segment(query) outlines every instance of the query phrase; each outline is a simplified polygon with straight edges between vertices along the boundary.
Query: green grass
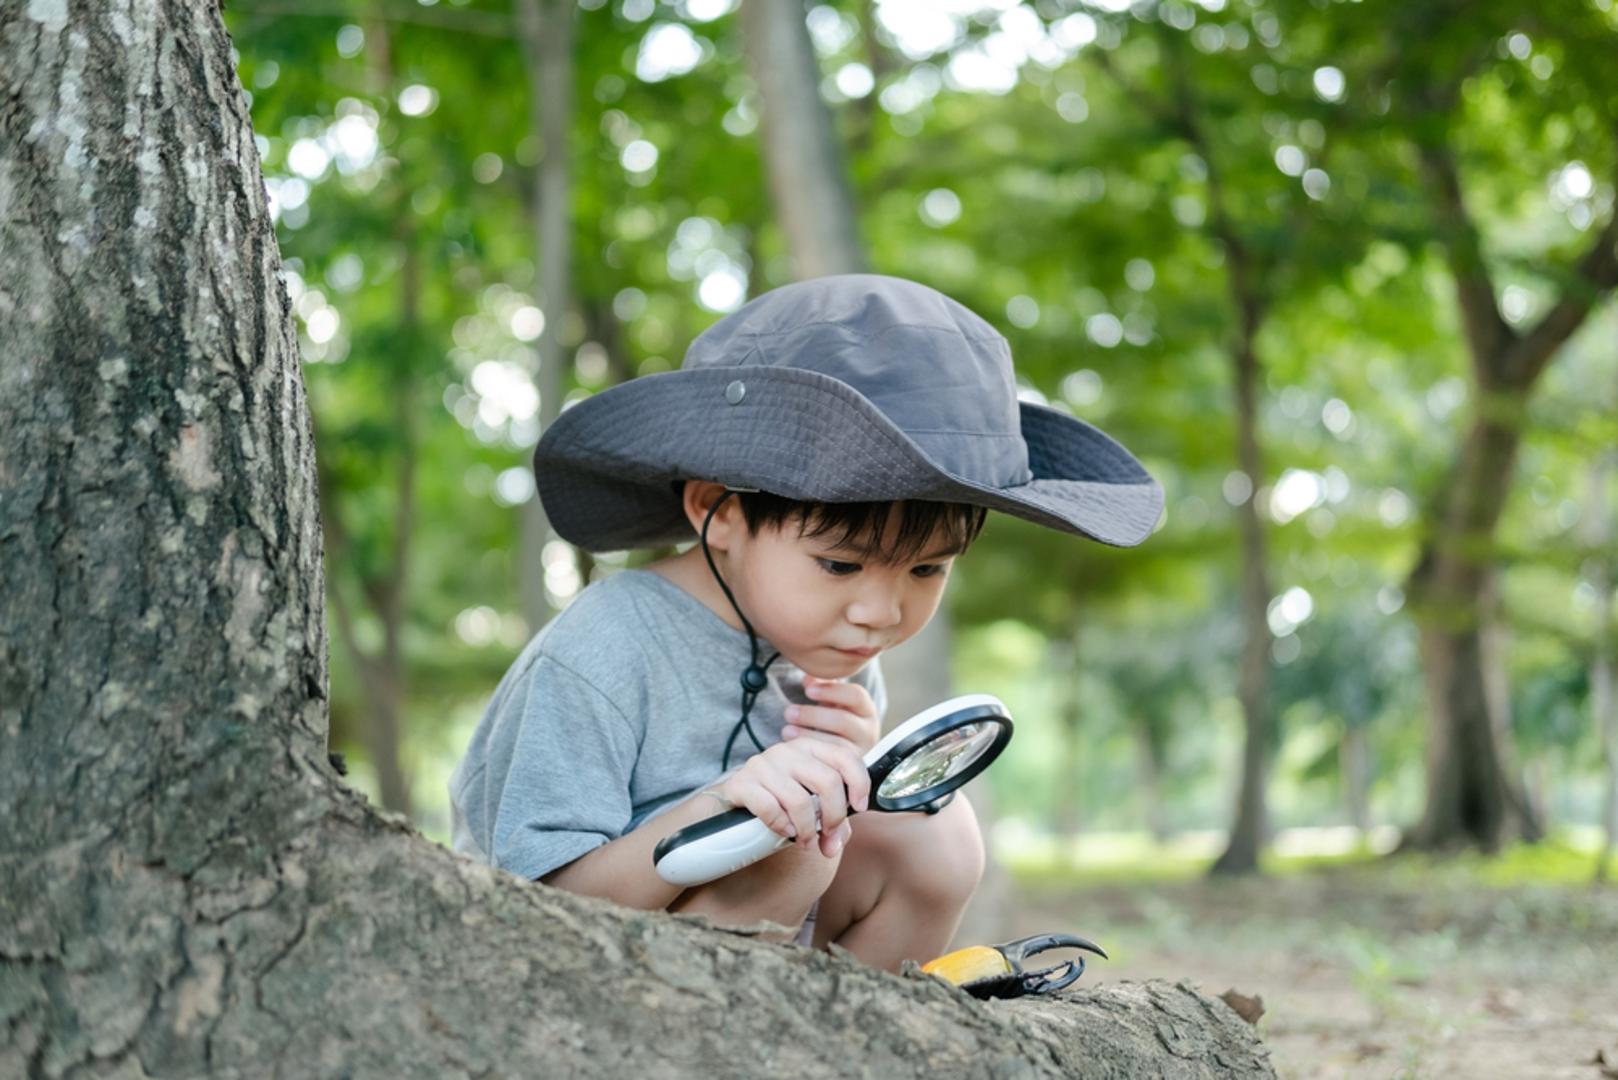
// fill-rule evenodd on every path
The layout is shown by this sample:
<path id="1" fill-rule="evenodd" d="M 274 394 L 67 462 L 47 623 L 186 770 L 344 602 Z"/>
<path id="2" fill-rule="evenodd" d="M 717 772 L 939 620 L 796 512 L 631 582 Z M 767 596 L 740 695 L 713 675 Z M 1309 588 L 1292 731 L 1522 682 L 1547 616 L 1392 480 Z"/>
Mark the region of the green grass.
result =
<path id="1" fill-rule="evenodd" d="M 1458 887 L 1507 888 L 1526 885 L 1584 885 L 1594 880 L 1597 853 L 1588 834 L 1561 833 L 1537 844 L 1518 843 L 1494 855 L 1472 852 L 1445 855 L 1415 854 L 1386 855 L 1363 844 L 1347 851 L 1327 854 L 1263 854 L 1260 872 L 1273 878 L 1363 869 L 1387 876 L 1391 883 L 1443 882 Z M 1182 843 L 1155 844 L 1148 835 L 1112 834 L 1082 839 L 1064 848 L 1048 845 L 1004 853 L 1001 857 L 1020 886 L 1055 889 L 1193 881 L 1207 875 L 1216 855 Z"/>

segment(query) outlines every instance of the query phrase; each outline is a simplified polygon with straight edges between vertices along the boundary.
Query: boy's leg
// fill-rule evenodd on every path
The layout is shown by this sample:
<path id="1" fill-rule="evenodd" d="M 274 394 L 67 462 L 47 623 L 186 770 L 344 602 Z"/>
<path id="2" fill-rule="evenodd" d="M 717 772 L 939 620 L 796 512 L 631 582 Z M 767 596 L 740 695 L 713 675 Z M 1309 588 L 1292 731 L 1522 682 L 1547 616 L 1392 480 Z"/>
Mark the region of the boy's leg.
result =
<path id="1" fill-rule="evenodd" d="M 850 819 L 853 829 L 833 881 L 819 904 L 814 946 L 821 949 L 832 940 L 873 966 L 896 972 L 902 960 L 929 961 L 944 952 L 983 873 L 984 853 L 976 817 L 963 793 L 937 814 L 865 812 Z"/>
<path id="2" fill-rule="evenodd" d="M 836 875 L 843 853 L 827 859 L 815 843 L 806 852 L 793 845 L 746 868 L 706 884 L 686 890 L 669 905 L 668 911 L 699 913 L 724 926 L 741 926 L 768 920 L 789 929 L 779 940 L 791 941 L 816 900 L 827 890 Z"/>

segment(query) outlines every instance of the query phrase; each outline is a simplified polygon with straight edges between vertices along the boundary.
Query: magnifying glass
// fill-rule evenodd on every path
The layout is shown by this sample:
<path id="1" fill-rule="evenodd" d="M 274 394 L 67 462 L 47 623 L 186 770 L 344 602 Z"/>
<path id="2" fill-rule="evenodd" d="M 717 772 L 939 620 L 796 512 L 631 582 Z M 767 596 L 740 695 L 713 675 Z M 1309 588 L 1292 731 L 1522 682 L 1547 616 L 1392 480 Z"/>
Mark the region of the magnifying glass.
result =
<path id="1" fill-rule="evenodd" d="M 1013 727 L 1007 708 L 993 695 L 975 694 L 953 698 L 921 712 L 894 729 L 865 755 L 872 791 L 870 810 L 897 812 L 920 808 L 959 788 L 987 767 L 1009 742 Z M 664 881 L 688 887 L 703 884 L 745 867 L 793 843 L 777 833 L 744 808 L 735 808 L 687 827 L 662 840 L 652 853 L 656 871 Z"/>

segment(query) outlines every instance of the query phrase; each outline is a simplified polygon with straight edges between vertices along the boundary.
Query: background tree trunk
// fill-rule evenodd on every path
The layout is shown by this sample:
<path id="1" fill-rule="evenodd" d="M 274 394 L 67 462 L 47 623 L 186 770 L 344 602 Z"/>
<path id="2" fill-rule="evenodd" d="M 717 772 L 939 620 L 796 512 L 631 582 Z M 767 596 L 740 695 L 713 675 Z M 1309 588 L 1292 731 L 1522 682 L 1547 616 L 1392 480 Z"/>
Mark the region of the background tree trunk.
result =
<path id="1" fill-rule="evenodd" d="M 1223 1004 L 1164 983 L 1093 989 L 1052 1001 L 985 1009 L 932 980 L 900 979 L 836 955 L 781 947 L 524 883 L 429 844 L 337 781 L 325 758 L 327 678 L 314 450 L 294 336 L 249 121 L 217 9 L 180 0 L 124 6 L 84 1 L 71 6 L 38 3 L 0 25 L 0 263 L 0 495 L 0 787 L 0 1075 L 458 1075 L 464 1073 L 599 1076 L 651 1073 L 831 1075 L 862 1067 L 884 1076 L 1269 1074 L 1255 1034 Z"/>
<path id="2" fill-rule="evenodd" d="M 1491 851 L 1511 837 L 1537 838 L 1541 829 L 1518 782 L 1513 781 L 1506 766 L 1509 737 L 1498 690 L 1491 692 L 1489 669 L 1500 664 L 1486 629 L 1492 613 L 1494 571 L 1488 549 L 1508 494 L 1520 435 L 1515 429 L 1481 420 L 1473 427 L 1452 480 L 1446 487 L 1445 507 L 1409 585 L 1420 626 L 1419 641 L 1430 711 L 1427 802 L 1422 819 L 1405 840 L 1417 848 L 1445 848 L 1470 843 Z"/>
<path id="3" fill-rule="evenodd" d="M 1160 844 L 1165 843 L 1170 837 L 1162 783 L 1164 764 L 1162 758 L 1163 748 L 1155 741 L 1148 719 L 1139 716 L 1131 726 L 1136 750 L 1137 777 L 1140 789 L 1144 821 L 1154 841 Z"/>
<path id="4" fill-rule="evenodd" d="M 1420 115 L 1423 140 L 1415 149 L 1452 276 L 1471 365 L 1476 410 L 1450 474 L 1437 496 L 1426 543 L 1407 587 L 1420 628 L 1420 646 L 1429 701 L 1428 800 L 1420 823 L 1405 837 L 1406 846 L 1430 849 L 1470 845 L 1492 850 L 1511 838 L 1539 839 L 1544 827 L 1528 804 L 1512 759 L 1504 668 L 1486 631 L 1493 617 L 1496 564 L 1493 539 L 1510 491 L 1527 403 L 1541 374 L 1605 292 L 1618 283 L 1618 214 L 1614 214 L 1567 276 L 1569 281 L 1537 322 L 1519 331 L 1501 316 L 1480 235 L 1464 201 L 1460 169 L 1449 139 L 1448 112 L 1456 107 L 1460 81 L 1435 74 L 1428 83 L 1412 82 L 1406 104 Z"/>
<path id="5" fill-rule="evenodd" d="M 1366 723 L 1351 723 L 1345 729 L 1340 745 L 1341 762 L 1340 766 L 1348 819 L 1363 840 L 1369 833 L 1371 824 L 1369 795 L 1372 781 L 1372 760 Z"/>
<path id="6" fill-rule="evenodd" d="M 837 138 L 831 113 L 819 95 L 820 71 L 805 21 L 806 11 L 803 0 L 747 0 L 741 12 L 750 67 L 759 90 L 763 152 L 776 216 L 786 235 L 788 250 L 796 279 L 863 271 L 866 267 L 842 147 Z"/>
<path id="7" fill-rule="evenodd" d="M 1244 721 L 1242 765 L 1235 812 L 1226 848 L 1213 865 L 1213 873 L 1240 874 L 1257 872 L 1259 854 L 1268 837 L 1267 794 L 1269 745 L 1272 737 L 1270 690 L 1272 636 L 1267 619 L 1271 591 L 1262 500 L 1264 469 L 1258 427 L 1258 384 L 1260 369 L 1256 346 L 1264 305 L 1246 247 L 1225 209 L 1223 190 L 1206 141 L 1199 136 L 1195 142 L 1208 164 L 1209 184 L 1215 233 L 1221 242 L 1228 266 L 1227 285 L 1235 317 L 1232 345 L 1237 465 L 1250 484 L 1250 493 L 1237 509 L 1241 540 L 1241 574 L 1240 605 L 1242 641 L 1236 684 Z M 1184 122 L 1199 132 L 1190 109 L 1188 93 L 1182 93 Z"/>
<path id="8" fill-rule="evenodd" d="M 1264 283 L 1265 268 L 1255 260 L 1230 205 L 1219 157 L 1199 111 L 1182 45 L 1173 35 L 1163 34 L 1172 82 L 1172 105 L 1153 110 L 1191 145 L 1206 166 L 1211 231 L 1226 261 L 1226 286 L 1232 319 L 1229 337 L 1235 414 L 1235 454 L 1237 466 L 1249 483 L 1249 494 L 1237 507 L 1240 536 L 1240 613 L 1242 640 L 1237 676 L 1237 692 L 1244 723 L 1242 763 L 1234 815 L 1225 849 L 1212 866 L 1214 874 L 1248 874 L 1257 872 L 1259 855 L 1268 837 L 1267 793 L 1269 746 L 1272 736 L 1270 688 L 1272 636 L 1267 618 L 1271 592 L 1268 570 L 1268 549 L 1261 498 L 1265 475 L 1259 430 L 1258 399 L 1261 365 L 1256 346 L 1268 304 Z"/>
<path id="9" fill-rule="evenodd" d="M 573 226 L 569 135 L 573 120 L 574 40 L 576 3 L 571 0 L 519 0 L 517 19 L 530 86 L 530 133 L 543 149 L 533 190 L 531 215 L 544 325 L 538 343 L 539 362 L 535 382 L 540 401 L 539 418 L 542 433 L 560 415 L 567 362 L 563 339 L 573 312 L 571 260 Z M 518 566 L 523 615 L 530 633 L 537 631 L 555 612 L 545 588 L 544 548 L 552 535 L 542 503 L 536 495 L 522 504 Z M 588 567 L 582 566 L 581 582 L 588 583 Z"/>
<path id="10" fill-rule="evenodd" d="M 1602 812 L 1603 842 L 1597 861 L 1596 880 L 1607 879 L 1613 854 L 1618 847 L 1618 684 L 1614 669 L 1613 560 L 1613 524 L 1608 496 L 1609 479 L 1618 460 L 1618 453 L 1610 450 L 1597 456 L 1589 468 L 1587 497 L 1581 531 L 1587 555 L 1583 573 L 1596 598 L 1595 625 L 1592 643 L 1590 671 L 1590 705 L 1592 726 L 1600 739 L 1605 769 L 1605 787 Z"/>
<path id="11" fill-rule="evenodd" d="M 1053 830 L 1064 841 L 1077 840 L 1083 825 L 1082 775 L 1084 758 L 1083 733 L 1084 711 L 1080 687 L 1082 675 L 1082 627 L 1077 619 L 1069 633 L 1052 641 L 1048 653 L 1050 669 L 1058 680 L 1060 738 L 1064 759 L 1061 765 Z"/>
<path id="12" fill-rule="evenodd" d="M 1268 605 L 1271 593 L 1267 569 L 1267 547 L 1260 503 L 1263 469 L 1257 433 L 1256 385 L 1259 368 L 1254 348 L 1258 322 L 1257 306 L 1249 301 L 1242 306 L 1235 357 L 1238 464 L 1251 483 L 1251 493 L 1238 509 L 1242 556 L 1241 616 L 1242 640 L 1237 686 L 1244 722 L 1242 764 L 1234 817 L 1226 847 L 1212 867 L 1214 874 L 1241 874 L 1257 872 L 1259 855 L 1268 835 L 1267 786 L 1271 728 L 1270 713 L 1271 633 L 1268 622 Z M 1240 301 L 1247 292 L 1240 271 L 1245 261 L 1226 243 L 1226 253 L 1233 277 L 1232 291 Z"/>
<path id="13" fill-rule="evenodd" d="M 365 691 L 359 711 L 360 740 L 375 774 L 377 792 L 385 809 L 410 817 L 412 813 L 411 778 L 401 753 L 409 697 L 409 670 L 403 642 L 408 611 L 412 541 L 416 523 L 416 468 L 419 456 L 418 385 L 422 346 L 421 311 L 421 261 L 417 220 L 408 191 L 395 182 L 389 195 L 400 267 L 396 313 L 397 362 L 385 375 L 393 408 L 393 436 L 397 444 L 393 519 L 386 561 L 380 573 L 368 573 L 341 518 L 338 481 L 325 470 L 319 472 L 326 549 L 343 552 L 358 581 L 361 604 L 381 628 L 380 648 L 371 651 L 363 642 L 342 579 L 327 581 L 339 638 Z M 396 94 L 389 25 L 373 13 L 368 22 L 367 78 L 373 93 L 390 101 Z"/>

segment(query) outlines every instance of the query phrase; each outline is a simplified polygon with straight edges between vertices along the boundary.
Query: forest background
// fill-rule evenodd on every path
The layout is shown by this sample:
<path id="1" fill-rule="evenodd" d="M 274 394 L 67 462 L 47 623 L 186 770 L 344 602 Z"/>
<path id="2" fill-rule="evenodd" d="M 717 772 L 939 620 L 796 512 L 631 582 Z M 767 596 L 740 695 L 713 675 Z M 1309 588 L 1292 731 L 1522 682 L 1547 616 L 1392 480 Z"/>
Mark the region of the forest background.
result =
<path id="1" fill-rule="evenodd" d="M 794 20 L 814 67 L 794 88 L 764 52 L 767 26 L 731 0 L 453 0 L 328 4 L 243 0 L 227 6 L 296 309 L 317 436 L 332 648 L 332 738 L 356 785 L 439 840 L 448 838 L 445 781 L 500 675 L 534 630 L 589 582 L 657 553 L 586 555 L 545 534 L 528 463 L 554 412 L 622 379 L 674 368 L 694 335 L 753 295 L 823 267 L 795 236 L 848 228 L 852 246 L 830 264 L 916 278 L 951 294 L 1008 335 L 1026 396 L 1100 424 L 1139 455 L 1168 492 L 1160 531 L 1137 551 L 1112 551 L 998 517 L 956 571 L 943 641 L 958 688 L 999 694 L 1017 717 L 1017 739 L 988 776 L 996 854 L 1013 872 L 1015 921 L 1083 905 L 1136 925 L 1143 971 L 1231 978 L 1231 956 L 1194 958 L 1190 922 L 1217 916 L 1239 945 L 1242 914 L 1275 897 L 1304 941 L 1333 926 L 1320 962 L 1353 976 L 1320 999 L 1321 1031 L 1277 1013 L 1280 1059 L 1452 1068 L 1465 1019 L 1544 1030 L 1546 1018 L 1508 994 L 1443 988 L 1463 953 L 1526 927 L 1567 930 L 1548 966 L 1596 967 L 1578 936 L 1614 914 L 1579 886 L 1604 868 L 1618 809 L 1618 706 L 1612 693 L 1618 422 L 1617 88 L 1607 75 L 1618 21 L 1609 0 L 1411 5 L 1281 2 L 863 0 L 810 6 Z M 1281 874 L 1286 890 L 1189 884 L 1217 859 L 1220 870 Z M 1588 1035 L 1615 1030 L 1596 1008 L 1551 1042 L 1567 1064 Z M 1310 973 L 1241 962 L 1305 1000 Z M 782 121 L 802 108 L 826 118 L 825 144 Z M 793 215 L 829 196 L 832 208 L 804 226 Z M 1552 1013 L 1579 1009 L 1576 976 Z M 781 167 L 796 151 L 831 171 Z M 1414 849 L 1483 854 L 1433 861 Z"/>

